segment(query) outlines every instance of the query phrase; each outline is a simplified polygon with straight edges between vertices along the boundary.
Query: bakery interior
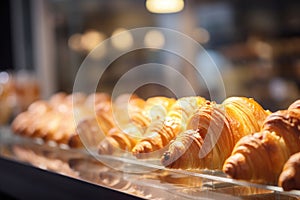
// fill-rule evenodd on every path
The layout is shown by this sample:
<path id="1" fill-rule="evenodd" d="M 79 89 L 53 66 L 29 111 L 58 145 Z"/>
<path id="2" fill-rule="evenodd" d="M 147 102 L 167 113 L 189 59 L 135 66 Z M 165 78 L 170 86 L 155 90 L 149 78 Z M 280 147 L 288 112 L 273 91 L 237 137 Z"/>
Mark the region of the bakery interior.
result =
<path id="1" fill-rule="evenodd" d="M 296 117 L 300 96 L 300 2 L 296 0 L 278 1 L 238 0 L 110 0 L 1 0 L 0 17 L 2 28 L 0 35 L 0 162 L 0 199 L 29 199 L 42 197 L 71 199 L 104 197 L 118 199 L 300 199 L 300 188 L 284 191 L 282 187 L 277 185 L 277 174 L 275 183 L 236 179 L 226 176 L 222 170 L 190 170 L 178 169 L 122 155 L 104 156 L 100 158 L 81 149 L 72 149 L 66 143 L 58 144 L 52 141 L 45 141 L 46 136 L 41 137 L 16 134 L 20 129 L 11 130 L 12 125 L 20 114 L 26 112 L 34 102 L 42 100 L 50 104 L 55 94 L 73 95 L 77 74 L 86 59 L 105 60 L 111 52 L 127 52 L 118 57 L 106 68 L 101 77 L 91 71 L 86 79 L 99 82 L 95 92 L 111 96 L 119 80 L 134 68 L 145 64 L 158 63 L 170 67 L 183 75 L 193 89 L 194 94 L 221 105 L 224 100 L 230 97 L 242 97 L 253 98 L 264 110 L 255 110 L 254 116 L 261 114 L 270 116 L 282 109 L 287 121 L 293 121 L 292 128 L 285 128 L 297 135 L 295 145 L 300 144 L 300 130 L 294 127 L 300 127 L 300 114 Z M 148 98 L 160 96 L 177 99 L 184 96 L 185 86 L 170 73 L 157 65 L 151 71 L 152 75 L 168 81 L 168 86 L 152 83 L 137 86 L 133 92 L 147 103 Z M 205 52 L 200 52 L 186 45 L 185 41 L 174 41 L 169 44 L 165 34 L 169 30 L 183 34 L 203 48 Z M 119 34 L 123 34 L 121 40 L 112 41 L 111 48 L 104 49 L 95 59 L 89 53 L 100 44 Z M 144 27 L 149 28 L 143 38 L 145 49 L 131 49 L 137 41 L 131 31 Z M 261 133 L 261 137 L 272 138 L 263 133 L 274 131 L 272 117 L 268 117 L 256 131 Z M 184 58 L 164 49 L 168 44 L 170 48 L 178 48 L 184 51 L 194 59 L 199 68 Z M 51 118 L 44 120 L 42 115 L 33 115 L 34 120 L 29 122 L 27 129 L 33 130 L 39 120 L 50 122 Z M 140 77 L 128 79 L 123 88 L 134 87 Z M 211 69 L 215 67 L 220 74 L 224 88 L 220 90 L 216 74 Z M 90 129 L 96 122 L 90 120 L 83 128 Z M 278 137 L 293 143 L 292 139 L 285 139 L 281 132 Z M 300 164 L 298 164 L 299 171 L 296 175 L 300 184 Z M 179 96 L 172 88 L 181 88 Z M 198 73 L 204 70 L 205 78 Z M 257 170 L 270 167 L 262 165 Z M 58 123 L 63 123 L 63 116 Z M 290 155 L 293 150 L 286 150 Z M 184 165 L 177 163 L 170 166 Z M 91 93 L 87 88 L 86 95 Z M 126 171 L 128 163 L 130 170 Z M 235 100 L 229 99 L 227 103 Z"/>

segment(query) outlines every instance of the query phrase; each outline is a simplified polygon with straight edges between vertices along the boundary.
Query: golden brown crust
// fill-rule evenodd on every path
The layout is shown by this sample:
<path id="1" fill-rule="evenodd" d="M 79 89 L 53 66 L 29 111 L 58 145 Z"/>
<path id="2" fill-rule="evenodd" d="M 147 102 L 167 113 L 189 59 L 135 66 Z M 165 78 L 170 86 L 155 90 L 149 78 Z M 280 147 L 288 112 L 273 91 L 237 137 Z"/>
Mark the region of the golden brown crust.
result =
<path id="1" fill-rule="evenodd" d="M 226 107 L 226 112 L 229 112 L 229 108 L 233 108 L 230 110 L 232 110 L 238 113 L 234 113 L 235 118 L 239 117 L 243 117 L 245 119 L 241 120 L 235 120 L 238 121 L 242 121 L 246 123 L 252 123 L 250 124 L 243 125 L 248 127 L 245 128 L 252 128 L 255 130 L 260 130 L 266 117 L 271 113 L 262 108 L 261 105 L 256 102 L 253 98 L 241 97 L 229 97 L 231 98 L 227 98 L 222 104 Z M 248 130 L 245 132 L 252 132 L 253 130 Z"/>
<path id="2" fill-rule="evenodd" d="M 33 103 L 29 106 L 28 110 L 20 114 L 16 117 L 12 123 L 12 128 L 14 132 L 24 136 L 41 138 L 45 141 L 54 141 L 58 143 L 67 144 L 69 143 L 70 138 L 77 134 L 76 131 L 76 122 L 78 122 L 86 117 L 94 115 L 92 111 L 94 107 L 91 102 L 95 102 L 97 108 L 97 105 L 110 100 L 109 96 L 105 94 L 100 93 L 92 94 L 87 98 L 85 94 L 80 93 L 76 93 L 68 95 L 65 93 L 57 93 L 52 96 L 49 101 L 45 101 L 39 100 Z M 81 146 L 77 137 L 77 143 L 75 138 L 73 142 L 71 142 L 73 147 L 77 146 Z M 91 101 L 92 97 L 95 101 Z"/>
<path id="3" fill-rule="evenodd" d="M 223 167 L 223 171 L 233 178 L 239 179 L 250 180 L 256 182 L 263 183 L 276 184 L 280 173 L 284 164 L 292 153 L 300 152 L 300 109 L 298 108 L 299 100 L 289 107 L 289 109 L 275 112 L 268 116 L 263 125 L 261 132 L 256 133 L 242 138 L 235 146 L 231 156 L 226 161 Z"/>
<path id="4" fill-rule="evenodd" d="M 98 153 L 101 154 L 106 154 L 110 155 L 114 154 L 118 154 L 118 152 L 122 151 L 122 150 L 130 152 L 133 147 L 136 143 L 136 138 L 132 135 L 129 134 L 138 134 L 136 133 L 140 130 L 136 130 L 137 132 L 126 133 L 123 131 L 117 128 L 112 128 L 114 129 L 111 129 L 106 137 L 102 140 L 98 146 Z"/>
<path id="5" fill-rule="evenodd" d="M 276 181 L 280 172 L 282 168 L 282 161 L 287 157 L 282 150 L 276 135 L 277 134 L 271 133 L 268 131 L 264 131 L 243 137 L 236 145 L 232 153 L 231 157 L 227 159 L 223 167 L 223 171 L 232 177 L 237 179 L 252 180 L 259 183 L 267 183 L 271 184 Z"/>
<path id="6" fill-rule="evenodd" d="M 278 181 L 278 185 L 282 187 L 283 189 L 288 191 L 291 190 L 299 190 L 300 188 L 300 152 L 293 154 L 287 161 L 284 165 L 283 169 L 281 173 Z"/>
<path id="7" fill-rule="evenodd" d="M 190 155 L 192 154 L 196 155 L 190 159 L 191 165 L 189 163 L 185 164 L 182 163 L 181 157 L 175 162 L 183 164 L 180 165 L 186 165 L 180 167 L 184 169 L 186 168 L 199 169 L 207 168 L 214 169 L 219 168 L 219 165 L 222 164 L 222 160 L 224 160 L 223 155 L 226 155 L 229 148 L 225 146 L 219 142 L 214 146 L 215 141 L 220 140 L 220 136 L 226 143 L 230 142 L 229 138 L 231 137 L 232 133 L 229 122 L 226 118 L 224 110 L 220 107 L 214 104 L 210 104 L 200 108 L 197 113 L 192 116 L 188 124 L 187 129 L 196 130 L 198 134 L 192 134 L 192 135 L 184 133 L 182 138 L 189 137 L 194 137 L 192 145 L 183 145 L 187 147 L 186 155 Z M 172 153 L 172 147 L 177 144 L 172 143 L 169 148 L 168 152 Z M 178 145 L 182 141 L 179 137 Z M 222 151 L 226 151 L 222 154 L 220 152 Z M 209 150 L 212 149 L 212 151 Z"/>
<path id="8" fill-rule="evenodd" d="M 296 153 L 299 150 L 300 146 L 300 109 L 293 109 L 291 110 L 279 111 L 274 113 L 268 117 L 264 124 L 263 129 L 265 130 L 269 130 L 270 132 L 274 132 L 280 136 L 284 141 L 290 154 Z"/>
<path id="9" fill-rule="evenodd" d="M 152 123 L 158 120 L 160 120 L 164 119 L 167 113 L 171 106 L 175 103 L 175 99 L 171 98 L 163 97 L 160 96 L 156 97 L 152 97 L 147 99 L 144 107 L 142 112 L 137 116 L 134 115 L 134 112 L 131 116 L 133 121 L 136 121 L 136 123 L 144 128 L 146 128 Z"/>
<path id="10" fill-rule="evenodd" d="M 72 148 L 78 148 L 83 147 L 83 145 L 79 135 L 77 134 L 75 134 L 71 136 L 68 142 L 68 145 Z"/>
<path id="11" fill-rule="evenodd" d="M 89 117 L 84 119 L 80 121 L 76 127 L 76 132 L 77 134 L 72 135 L 68 142 L 69 146 L 73 148 L 76 148 L 83 147 L 83 143 L 86 147 L 96 149 L 99 143 L 105 136 L 101 129 L 101 128 L 97 120 L 93 117 Z"/>
<path id="12" fill-rule="evenodd" d="M 153 121 L 146 131 L 144 135 L 144 139 L 140 140 L 137 144 L 132 150 L 133 154 L 139 158 L 147 157 L 146 153 L 153 152 L 161 149 L 165 146 L 169 144 L 172 139 L 186 128 L 186 124 L 189 117 L 196 111 L 198 107 L 204 105 L 206 101 L 204 98 L 198 97 L 185 97 L 180 99 L 179 99 L 169 107 L 169 111 L 164 119 L 160 119 Z"/>
<path id="13" fill-rule="evenodd" d="M 203 140 L 199 133 L 195 130 L 188 130 L 182 134 L 179 134 L 174 141 L 167 151 L 163 154 L 162 164 L 167 167 L 171 168 L 175 168 L 180 169 L 178 168 L 187 169 L 193 169 L 198 168 L 200 164 L 197 162 L 199 155 L 200 148 L 203 144 Z M 204 162 L 200 163 L 204 165 Z"/>
<path id="14" fill-rule="evenodd" d="M 201 169 L 205 168 L 214 169 L 221 169 L 224 162 L 228 156 L 230 156 L 232 150 L 237 141 L 242 137 L 256 131 L 259 131 L 261 126 L 261 121 L 267 117 L 268 113 L 256 102 L 252 99 L 241 97 L 232 97 L 227 99 L 220 105 L 216 104 L 212 102 L 200 107 L 198 111 L 190 118 L 187 127 L 188 131 L 182 133 L 171 143 L 168 150 L 162 157 L 162 164 L 170 168 L 195 169 Z"/>
<path id="15" fill-rule="evenodd" d="M 162 118 L 166 110 L 174 100 L 169 98 L 163 97 L 154 97 L 148 99 L 145 101 L 141 99 L 137 98 L 131 99 L 128 105 L 124 103 L 122 109 L 116 110 L 116 115 L 122 115 L 119 113 L 123 113 L 123 118 L 119 120 L 119 123 L 115 125 L 115 127 L 111 129 L 104 140 L 99 143 L 98 150 L 99 154 L 116 154 L 122 150 L 131 151 L 141 137 L 144 131 L 144 129 L 148 127 L 151 122 L 152 124 L 152 118 L 157 119 Z M 124 117 L 127 113 L 128 111 L 129 113 L 128 117 Z"/>
<path id="16" fill-rule="evenodd" d="M 102 102 L 95 106 L 96 118 L 101 129 L 101 130 L 104 134 L 108 133 L 108 131 L 112 128 L 116 126 L 113 115 L 113 111 L 112 104 L 110 101 L 104 101 L 106 102 Z"/>

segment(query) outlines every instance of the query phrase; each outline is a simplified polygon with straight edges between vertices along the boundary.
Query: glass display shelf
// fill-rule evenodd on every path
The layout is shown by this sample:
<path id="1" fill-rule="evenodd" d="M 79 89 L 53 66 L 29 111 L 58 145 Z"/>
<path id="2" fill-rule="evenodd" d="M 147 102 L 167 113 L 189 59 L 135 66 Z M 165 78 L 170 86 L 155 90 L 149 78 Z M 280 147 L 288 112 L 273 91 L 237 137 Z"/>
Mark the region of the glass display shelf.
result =
<path id="1" fill-rule="evenodd" d="M 300 199 L 300 191 L 295 190 L 287 192 L 276 186 L 258 184 L 242 181 L 234 180 L 227 177 L 220 171 L 207 170 L 197 171 L 192 171 L 168 169 L 158 164 L 158 162 L 151 160 L 149 161 L 112 156 L 93 154 L 83 149 L 70 149 L 65 146 L 60 146 L 53 143 L 44 143 L 40 140 L 20 137 L 12 133 L 9 127 L 0 127 L 0 191 L 15 197 L 18 199 L 44 197 L 81 199 L 90 197 L 94 198 L 99 197 L 103 198 L 122 199 L 224 199 L 287 199 L 289 200 Z"/>

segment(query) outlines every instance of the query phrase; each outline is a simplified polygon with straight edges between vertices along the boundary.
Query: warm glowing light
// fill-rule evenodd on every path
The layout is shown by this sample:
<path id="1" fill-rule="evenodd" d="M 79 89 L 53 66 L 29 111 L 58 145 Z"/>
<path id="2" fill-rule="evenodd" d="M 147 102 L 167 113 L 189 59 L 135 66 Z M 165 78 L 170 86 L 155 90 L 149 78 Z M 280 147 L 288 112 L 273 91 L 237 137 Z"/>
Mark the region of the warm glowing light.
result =
<path id="1" fill-rule="evenodd" d="M 68 44 L 71 49 L 75 51 L 85 51 L 89 52 L 92 50 L 106 38 L 105 34 L 99 32 L 94 30 L 89 30 L 82 34 L 76 33 L 71 36 L 68 41 Z"/>
<path id="2" fill-rule="evenodd" d="M 81 34 L 77 33 L 78 34 L 74 34 L 69 38 L 68 43 L 69 47 L 73 50 L 76 51 L 80 51 L 82 50 L 81 41 Z"/>
<path id="3" fill-rule="evenodd" d="M 264 41 L 261 41 L 259 38 L 255 37 L 250 37 L 247 42 L 247 44 L 254 52 L 255 53 L 261 58 L 266 59 L 271 59 L 273 54 L 273 50 L 272 46 L 268 43 Z"/>
<path id="4" fill-rule="evenodd" d="M 163 34 L 159 31 L 155 30 L 150 30 L 152 31 L 148 31 L 145 36 L 144 40 L 144 44 L 148 47 L 153 48 L 161 48 L 163 47 L 165 43 L 165 39 Z"/>
<path id="5" fill-rule="evenodd" d="M 146 7 L 150 12 L 155 13 L 175 13 L 180 11 L 183 10 L 184 6 L 184 1 L 182 0 L 147 0 L 146 3 Z"/>
<path id="6" fill-rule="evenodd" d="M 203 44 L 207 43 L 210 39 L 210 35 L 208 31 L 206 29 L 202 28 L 198 27 L 200 28 L 195 29 L 193 32 L 193 38 L 200 43 Z"/>
<path id="7" fill-rule="evenodd" d="M 90 51 L 92 50 L 100 43 L 105 39 L 105 35 L 104 34 L 94 30 L 89 30 L 84 33 L 81 38 L 81 44 L 84 49 L 88 51 Z"/>
<path id="8" fill-rule="evenodd" d="M 112 34 L 111 42 L 112 42 L 113 47 L 114 47 L 119 50 L 125 50 L 129 48 L 133 45 L 133 39 L 131 33 L 127 30 L 123 28 L 117 28 Z"/>
<path id="9" fill-rule="evenodd" d="M 270 59 L 272 56 L 273 49 L 272 49 L 271 45 L 267 43 L 262 41 L 259 41 L 254 44 L 254 50 L 258 55 L 260 57 L 266 59 Z"/>

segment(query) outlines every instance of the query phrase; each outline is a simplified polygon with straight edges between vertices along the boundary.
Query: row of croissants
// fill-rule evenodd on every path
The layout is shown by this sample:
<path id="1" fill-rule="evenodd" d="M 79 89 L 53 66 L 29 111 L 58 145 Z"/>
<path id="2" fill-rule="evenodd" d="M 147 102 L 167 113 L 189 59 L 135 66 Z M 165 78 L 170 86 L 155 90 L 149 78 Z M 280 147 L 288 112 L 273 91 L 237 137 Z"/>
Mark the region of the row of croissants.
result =
<path id="1" fill-rule="evenodd" d="M 160 158 L 162 165 L 168 168 L 191 170 L 199 170 L 203 169 L 222 170 L 230 177 L 260 183 L 277 185 L 282 186 L 284 190 L 300 189 L 300 147 L 300 100 L 296 101 L 286 110 L 281 110 L 273 113 L 263 108 L 252 98 L 240 97 L 229 97 L 219 104 L 197 96 L 176 99 L 159 96 L 149 98 L 145 100 L 135 95 L 124 94 L 112 100 L 111 96 L 105 93 L 95 93 L 87 96 L 81 93 L 76 93 L 68 95 L 64 93 L 57 93 L 48 100 L 39 100 L 30 105 L 28 110 L 18 115 L 12 123 L 12 128 L 15 133 L 34 138 L 40 138 L 46 141 L 54 141 L 59 144 L 65 144 L 72 148 L 78 148 L 87 145 L 96 149 L 99 154 L 117 155 L 130 152 L 139 159 Z"/>

